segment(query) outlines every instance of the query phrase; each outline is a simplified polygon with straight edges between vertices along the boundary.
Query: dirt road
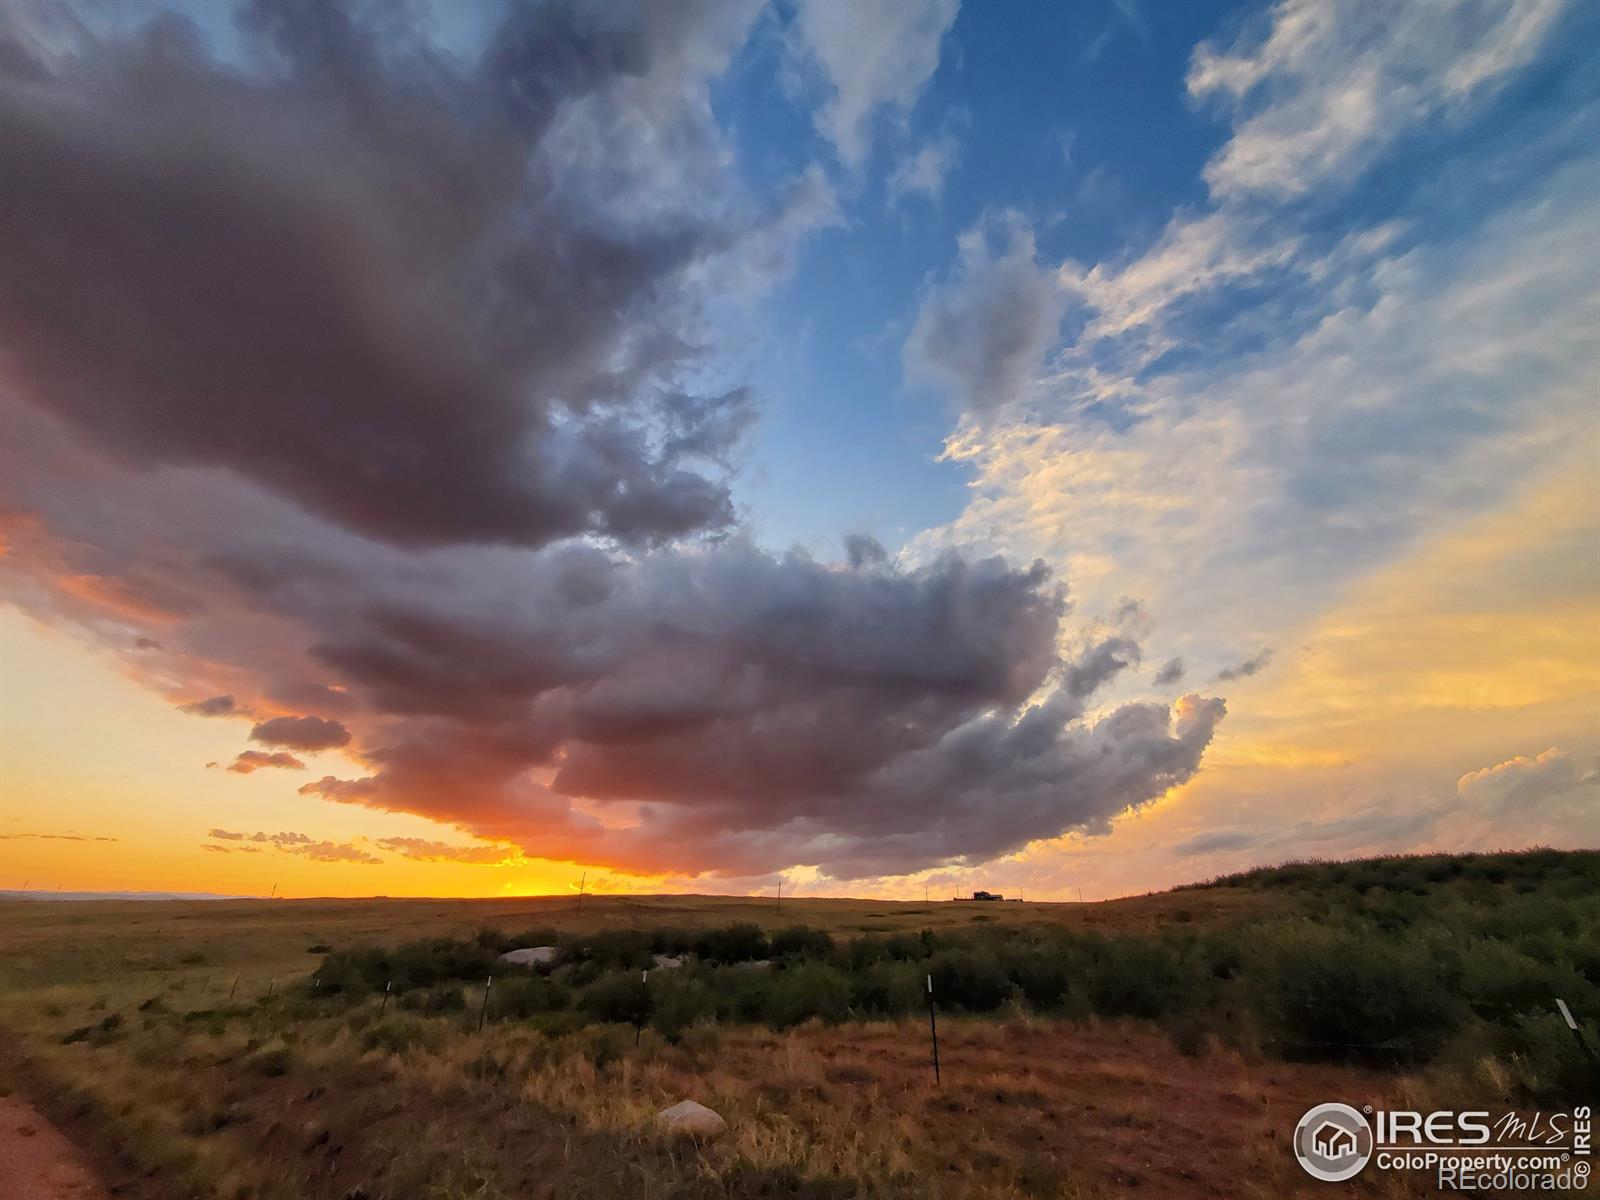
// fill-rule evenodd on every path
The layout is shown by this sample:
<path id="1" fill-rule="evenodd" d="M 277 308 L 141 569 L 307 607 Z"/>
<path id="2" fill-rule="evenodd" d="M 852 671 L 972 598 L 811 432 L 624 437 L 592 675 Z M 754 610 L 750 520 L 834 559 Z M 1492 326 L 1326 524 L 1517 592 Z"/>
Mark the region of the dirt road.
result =
<path id="1" fill-rule="evenodd" d="M 40 1114 L 17 1095 L 0 1096 L 0 1196 L 8 1200 L 108 1200 L 108 1195 L 76 1147 Z"/>

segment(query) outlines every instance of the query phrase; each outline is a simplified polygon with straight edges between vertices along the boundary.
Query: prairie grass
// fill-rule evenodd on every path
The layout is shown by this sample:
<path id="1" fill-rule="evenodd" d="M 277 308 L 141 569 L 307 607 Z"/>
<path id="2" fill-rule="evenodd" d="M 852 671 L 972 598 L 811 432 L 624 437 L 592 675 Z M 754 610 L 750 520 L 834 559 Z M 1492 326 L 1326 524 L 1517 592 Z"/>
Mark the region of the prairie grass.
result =
<path id="1" fill-rule="evenodd" d="M 933 1082 L 925 1014 L 789 1025 L 708 1019 L 691 1004 L 718 1002 L 710 983 L 661 1030 L 609 1023 L 578 1012 L 574 997 L 662 937 L 707 938 L 708 954 L 754 954 L 748 935 L 719 934 L 758 912 L 756 902 L 683 898 L 570 902 L 285 902 L 248 905 L 0 904 L 0 1077 L 17 1080 L 67 1130 L 91 1145 L 119 1194 L 139 1200 L 442 1200 L 525 1197 L 824 1200 L 1079 1200 L 1137 1191 L 1164 1200 L 1208 1194 L 1265 1197 L 1319 1194 L 1288 1154 L 1287 1139 L 1301 1111 L 1323 1100 L 1426 1107 L 1439 1103 L 1514 1104 L 1538 1086 L 1544 1060 L 1506 1053 L 1489 1003 L 1587 983 L 1593 897 L 1560 881 L 1591 866 L 1575 856 L 1565 876 L 1545 863 L 1549 889 L 1526 889 L 1527 870 L 1402 863 L 1386 870 L 1415 873 L 1425 907 L 1413 917 L 1365 873 L 1326 886 L 1314 872 L 1105 905 L 890 905 L 877 902 L 787 902 L 762 924 L 790 961 L 818 963 L 892 1005 L 898 984 L 873 950 L 847 941 L 868 925 L 876 941 L 922 931 L 965 931 L 951 943 L 924 942 L 973 1004 L 989 1004 L 999 963 L 1004 994 L 985 1016 L 940 1016 L 942 1087 Z M 1213 1005 L 1191 1035 L 1163 1005 L 1145 1006 L 1138 988 L 1183 982 L 1194 963 L 1273 975 L 1341 930 L 1370 930 L 1453 963 L 1483 1004 L 1460 1010 L 1460 1033 L 1431 1060 L 1359 1065 L 1329 1054 L 1285 1062 L 1273 1006 Z M 556 940 L 605 935 L 575 959 L 567 1011 L 508 1010 L 479 1031 L 476 984 L 434 977 L 388 1000 L 362 987 L 322 994 L 320 967 L 343 951 L 446 938 L 470 967 L 472 945 L 533 931 Z M 729 1121 L 727 1136 L 704 1144 L 663 1137 L 654 1114 L 685 1097 L 710 1105 Z M 1349 1194 L 1392 1197 L 1433 1194 L 1426 1180 L 1371 1174 L 1346 1187 Z M 784 983 L 782 963 L 762 973 L 708 965 L 705 979 L 745 987 L 740 977 Z M 1058 991 L 1051 955 L 1088 948 Z M 817 1002 L 828 1007 L 837 979 L 812 971 Z M 1167 950 L 1120 946 L 1120 936 L 1138 936 Z M 1311 911 L 1324 934 L 1298 936 Z M 1289 975 L 1283 995 L 1301 996 L 1299 976 Z M 1103 972 L 1086 992 L 1080 971 Z M 1348 953 L 1336 936 L 1325 953 Z"/>

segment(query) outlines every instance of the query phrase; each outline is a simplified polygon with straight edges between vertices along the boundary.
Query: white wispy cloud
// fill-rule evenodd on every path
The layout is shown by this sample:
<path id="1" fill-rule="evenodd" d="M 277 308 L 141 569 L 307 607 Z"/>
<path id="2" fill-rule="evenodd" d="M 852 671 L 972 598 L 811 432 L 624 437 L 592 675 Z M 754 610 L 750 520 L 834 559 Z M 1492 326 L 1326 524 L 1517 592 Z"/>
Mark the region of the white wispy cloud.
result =
<path id="1" fill-rule="evenodd" d="M 1493 88 L 1534 55 L 1568 0 L 1478 0 L 1469 3 L 1341 6 L 1313 0 L 1287 0 L 1275 8 L 1268 35 L 1260 41 L 1245 37 L 1225 47 L 1209 42 L 1196 49 L 1187 83 L 1192 97 L 1224 103 L 1236 114 L 1232 138 L 1206 169 L 1206 180 L 1218 196 L 1253 192 L 1292 197 L 1363 169 L 1396 138 L 1438 112 L 1454 116 L 1461 104 Z"/>
<path id="2" fill-rule="evenodd" d="M 1056 283 L 1080 305 L 1082 333 L 1045 357 L 1025 322 L 1009 330 L 1028 355 L 1009 357 L 1003 399 L 1027 396 L 1004 420 L 967 423 L 950 438 L 946 454 L 976 471 L 969 508 L 951 527 L 925 535 L 922 545 L 996 543 L 1016 554 L 1040 553 L 1066 567 L 1075 591 L 1111 602 L 1113 588 L 1145 597 L 1168 628 L 1191 630 L 1188 641 L 1262 639 L 1286 613 L 1311 614 L 1341 579 L 1382 559 L 1422 527 L 1490 505 L 1556 448 L 1585 413 L 1584 388 L 1600 361 L 1591 332 L 1600 318 L 1594 246 L 1600 241 L 1599 162 L 1581 159 L 1529 182 L 1476 228 L 1433 241 L 1396 218 L 1354 219 L 1338 237 L 1312 231 L 1300 209 L 1240 205 L 1225 189 L 1209 212 L 1180 212 L 1148 248 L 1119 262 L 1061 265 Z M 1268 98 L 1239 113 L 1233 136 L 1206 168 L 1214 188 L 1261 122 L 1303 120 L 1338 127 L 1334 88 L 1376 52 L 1365 70 L 1397 70 L 1429 19 L 1395 9 L 1390 39 L 1369 27 L 1390 9 L 1366 8 L 1355 31 L 1318 6 L 1282 3 L 1259 46 L 1197 49 L 1189 84 L 1197 92 Z M 1552 18 L 1549 4 L 1528 2 L 1485 9 L 1410 65 L 1414 91 L 1440 99 L 1479 90 L 1523 62 Z M 1404 95 L 1387 102 L 1386 135 L 1397 136 L 1432 110 Z M 1524 154 L 1551 158 L 1549 147 L 1501 149 L 1488 174 L 1514 178 Z M 955 276 L 983 280 L 971 243 L 962 241 Z M 1285 159 L 1280 169 L 1309 179 L 1314 169 Z M 929 374 L 928 358 L 908 353 L 908 370 Z M 1189 356 L 1182 369 L 1162 363 L 1174 351 Z M 947 290 L 932 297 L 946 311 L 957 304 Z M 1547 137 L 1576 141 L 1570 124 Z M 1516 33 L 1516 54 L 1497 41 Z"/>
<path id="3" fill-rule="evenodd" d="M 792 63 L 817 78 L 822 95 L 814 116 L 817 131 L 830 140 L 846 167 L 860 167 L 873 145 L 873 122 L 882 115 L 904 122 L 939 65 L 942 44 L 957 15 L 960 0 L 931 0 L 909 4 L 896 0 L 855 0 L 847 4 L 828 0 L 801 0 L 796 7 L 787 42 Z"/>
<path id="4" fill-rule="evenodd" d="M 891 206 L 898 204 L 913 196 L 920 196 L 936 205 L 942 197 L 945 181 L 955 162 L 957 151 L 955 139 L 948 135 L 943 135 L 903 154 L 890 173 L 886 184 L 888 201 Z"/>
<path id="5" fill-rule="evenodd" d="M 974 472 L 966 511 L 912 544 L 912 558 L 955 544 L 1043 558 L 1065 573 L 1082 615 L 1110 612 L 1125 594 L 1144 599 L 1156 627 L 1146 649 L 1245 696 L 1303 675 L 1306 632 L 1362 579 L 1399 566 L 1424 541 L 1500 509 L 1594 438 L 1593 379 L 1600 375 L 1600 166 L 1592 108 L 1523 121 L 1521 137 L 1473 138 L 1474 122 L 1551 38 L 1564 6 L 1544 0 L 1447 6 L 1368 6 L 1357 11 L 1287 0 L 1273 9 L 1262 36 L 1197 49 L 1188 82 L 1195 98 L 1220 103 L 1232 132 L 1204 169 L 1208 202 L 1178 211 L 1154 238 L 1102 263 L 1063 262 L 1053 270 L 1071 336 L 1031 351 L 997 407 L 978 405 L 947 442 L 945 454 Z M 1576 836 L 1560 802 L 1538 806 L 1542 824 L 1515 829 L 1500 810 L 1453 794 L 1439 764 L 1468 752 L 1477 726 L 1461 726 L 1460 743 L 1430 749 L 1428 778 L 1375 750 L 1395 789 L 1353 769 L 1347 744 L 1325 737 L 1274 746 L 1277 763 L 1258 780 L 1231 768 L 1224 799 L 1203 774 L 1188 794 L 1208 797 L 1187 815 L 1126 822 L 1105 845 L 1155 865 L 1174 843 L 1222 864 L 1228 854 L 1357 853 L 1434 842 L 1448 847 Z M 1077 837 L 1019 857 L 1018 874 L 1043 890 L 1087 868 L 1094 844 Z M 1409 178 L 1390 156 L 1424 129 L 1449 179 Z M 1288 716 L 1229 703 L 1235 738 L 1271 725 L 1282 743 Z M 1375 204 L 1360 186 L 1372 170 L 1391 170 L 1412 203 Z M 1269 645 L 1277 651 L 1270 673 L 1241 669 L 1245 653 Z M 1332 698 L 1304 721 L 1357 721 Z M 1212 754 L 1219 763 L 1250 761 L 1226 736 Z M 1434 685 L 1432 705 L 1456 703 L 1454 683 Z M 964 243 L 948 288 L 972 272 Z M 1282 803 L 1292 793 L 1302 821 L 1286 827 Z M 1444 200 L 1469 220 L 1430 220 Z M 1569 780 L 1559 761 L 1534 773 Z M 908 356 L 908 376 L 928 365 Z"/>

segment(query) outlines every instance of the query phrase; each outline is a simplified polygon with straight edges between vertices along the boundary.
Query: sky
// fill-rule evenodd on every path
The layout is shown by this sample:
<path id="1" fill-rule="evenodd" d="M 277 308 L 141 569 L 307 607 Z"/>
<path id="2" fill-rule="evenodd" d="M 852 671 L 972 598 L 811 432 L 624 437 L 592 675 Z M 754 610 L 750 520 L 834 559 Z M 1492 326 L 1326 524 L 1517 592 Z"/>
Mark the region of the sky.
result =
<path id="1" fill-rule="evenodd" d="M 0 11 L 0 888 L 306 895 L 511 895 L 594 890 L 923 896 L 983 887 L 1045 900 L 1120 896 L 1287 858 L 1600 843 L 1600 9 L 1581 0 L 1434 0 L 1402 5 L 911 0 L 549 3 L 22 3 Z"/>

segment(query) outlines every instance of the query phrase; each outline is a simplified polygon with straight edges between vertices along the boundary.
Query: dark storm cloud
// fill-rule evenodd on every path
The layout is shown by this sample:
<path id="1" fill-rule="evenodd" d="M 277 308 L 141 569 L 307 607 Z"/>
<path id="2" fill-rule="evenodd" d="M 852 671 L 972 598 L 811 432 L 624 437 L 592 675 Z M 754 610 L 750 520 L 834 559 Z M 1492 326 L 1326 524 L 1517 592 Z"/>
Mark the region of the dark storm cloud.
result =
<path id="1" fill-rule="evenodd" d="M 0 78 L 0 334 L 28 395 L 113 452 L 139 462 L 224 466 L 351 527 L 407 545 L 473 540 L 536 544 L 587 531 L 643 542 L 726 526 L 734 515 L 725 485 L 695 466 L 723 458 L 750 418 L 743 389 L 698 398 L 676 388 L 694 331 L 679 282 L 736 237 L 717 214 L 672 208 L 623 224 L 569 188 L 545 141 L 556 118 L 679 55 L 698 30 L 690 5 L 542 5 L 520 10 L 472 71 L 410 39 L 390 45 L 335 4 L 261 0 L 243 23 L 275 68 L 256 79 L 215 63 L 181 20 L 153 22 L 134 44 L 96 47 L 45 77 Z"/>
<path id="2" fill-rule="evenodd" d="M 1250 677 L 1264 669 L 1272 660 L 1272 649 L 1266 648 L 1239 662 L 1226 667 L 1218 672 L 1216 677 L 1218 681 L 1230 681 Z"/>
<path id="3" fill-rule="evenodd" d="M 1065 673 L 1064 684 L 1067 693 L 1077 699 L 1086 698 L 1117 674 L 1140 661 L 1141 651 L 1138 642 L 1121 635 L 1108 637 L 1089 648 L 1081 658 L 1069 665 Z"/>
<path id="4" fill-rule="evenodd" d="M 847 534 L 843 540 L 849 566 L 854 569 L 882 564 L 888 559 L 887 551 L 877 539 L 865 534 Z"/>
<path id="5" fill-rule="evenodd" d="M 244 31 L 266 68 L 218 67 L 174 24 L 0 84 L 0 346 L 9 372 L 0 394 L 0 515 L 14 512 L 0 592 L 49 620 L 78 622 L 173 699 L 199 711 L 300 713 L 257 722 L 251 740 L 287 752 L 344 747 L 363 770 L 304 784 L 305 795 L 426 816 L 526 852 L 635 870 L 752 875 L 803 862 L 841 876 L 970 861 L 1073 829 L 1093 831 L 1194 774 L 1223 707 L 1200 696 L 1088 714 L 1095 693 L 1140 658 L 1138 620 L 1061 655 L 1066 596 L 1045 567 L 954 555 L 907 565 L 864 536 L 845 540 L 846 566 L 762 549 L 726 525 L 732 510 L 718 465 L 750 417 L 751 399 L 702 359 L 704 290 L 773 269 L 795 227 L 830 219 L 811 175 L 778 226 L 757 227 L 728 189 L 705 81 L 737 49 L 749 17 L 728 6 L 549 4 L 523 8 L 468 71 L 395 18 L 380 35 L 323 4 L 257 5 Z M 376 862 L 369 850 L 287 832 L 235 840 L 330 861 Z M 1010 390 L 1038 330 L 1031 317 L 1020 358 L 999 326 L 977 358 L 1001 360 L 995 390 Z M 1034 270 L 1030 248 L 1014 239 L 998 281 Z M 152 629 L 165 645 L 159 666 L 128 648 Z"/>
<path id="6" fill-rule="evenodd" d="M 1181 657 L 1174 657 L 1166 662 L 1159 670 L 1154 677 L 1154 683 L 1158 686 L 1167 686 L 1178 683 L 1184 678 L 1186 671 L 1185 663 Z"/>
<path id="7" fill-rule="evenodd" d="M 1058 662 L 1053 643 L 1064 605 L 1041 565 L 1017 571 L 996 560 L 945 559 L 921 568 L 831 570 L 797 553 L 777 558 L 739 542 L 693 555 L 660 553 L 634 563 L 603 602 L 557 613 L 554 587 L 528 584 L 526 611 L 514 622 L 463 624 L 459 602 L 388 610 L 351 644 L 321 643 L 316 653 L 405 719 L 364 755 L 378 770 L 363 780 L 326 777 L 301 789 L 326 798 L 436 816 L 484 836 L 510 838 L 531 855 L 593 856 L 636 869 L 683 868 L 749 872 L 788 862 L 815 862 L 836 873 L 906 870 L 934 862 L 997 853 L 1074 826 L 1094 828 L 1192 775 L 1222 713 L 1220 703 L 1189 698 L 1178 706 L 1123 706 L 1090 727 L 1082 719 L 1086 697 L 1138 656 L 1135 643 L 1111 637 L 1074 662 Z M 568 808 L 572 799 L 638 807 L 644 823 L 633 831 L 594 827 Z M 529 765 L 553 765 L 547 786 L 522 778 Z"/>
<path id="8" fill-rule="evenodd" d="M 305 762 L 287 752 L 265 752 L 248 750 L 238 754 L 227 770 L 234 773 L 247 774 L 263 768 L 271 768 L 301 770 L 305 769 Z"/>
<path id="9" fill-rule="evenodd" d="M 292 749 L 313 752 L 347 745 L 351 739 L 350 731 L 340 722 L 309 715 L 293 717 L 289 716 L 274 718 L 255 724 L 250 733 L 251 740 Z"/>
<path id="10" fill-rule="evenodd" d="M 209 717 L 223 717 L 235 715 L 239 711 L 232 695 L 224 694 L 193 702 L 180 706 L 181 711 L 194 715 Z"/>
<path id="11" fill-rule="evenodd" d="M 225 655 L 229 672 L 255 677 L 263 694 L 311 680 L 340 688 L 350 707 L 339 719 L 286 717 L 260 723 L 272 746 L 325 745 L 350 732 L 349 750 L 368 773 L 320 778 L 301 790 L 332 800 L 427 816 L 538 856 L 594 861 L 629 870 L 752 874 L 802 862 L 845 876 L 973 860 L 1071 829 L 1100 830 L 1119 812 L 1148 801 L 1195 772 L 1222 710 L 1214 700 L 1116 707 L 1093 721 L 1084 715 L 1093 695 L 1139 657 L 1135 640 L 1107 634 L 1067 661 L 1056 651 L 1066 602 L 1045 568 L 951 555 L 916 567 L 858 554 L 856 567 L 830 567 L 798 551 L 776 556 L 742 539 L 624 556 L 577 544 L 531 551 L 469 546 L 418 554 L 352 535 L 226 489 L 197 506 L 184 479 L 140 480 L 117 513 L 99 535 L 191 580 L 206 614 L 169 626 L 168 641 L 188 654 Z M 69 522 L 78 503 L 108 509 L 92 486 L 57 500 Z"/>

